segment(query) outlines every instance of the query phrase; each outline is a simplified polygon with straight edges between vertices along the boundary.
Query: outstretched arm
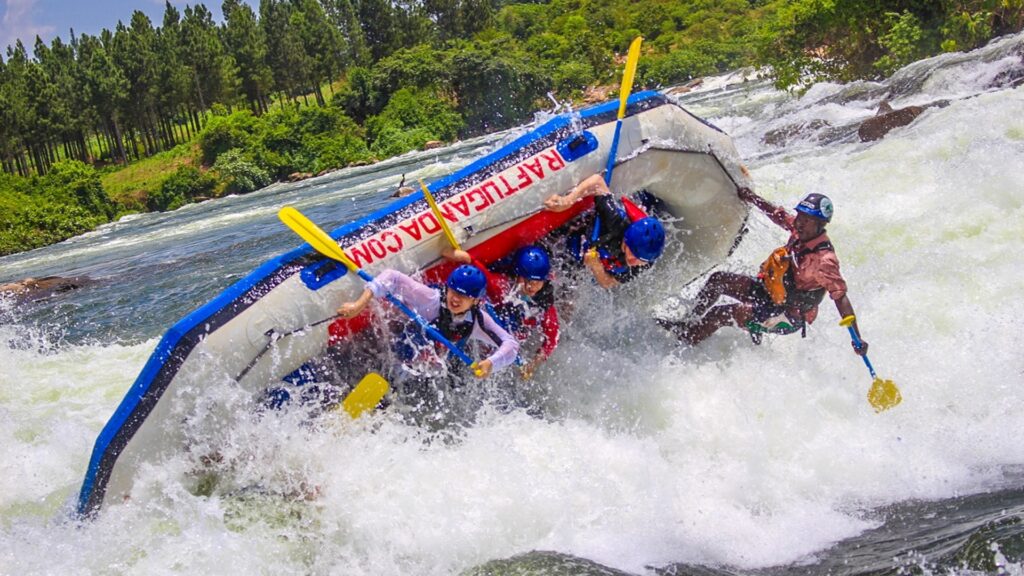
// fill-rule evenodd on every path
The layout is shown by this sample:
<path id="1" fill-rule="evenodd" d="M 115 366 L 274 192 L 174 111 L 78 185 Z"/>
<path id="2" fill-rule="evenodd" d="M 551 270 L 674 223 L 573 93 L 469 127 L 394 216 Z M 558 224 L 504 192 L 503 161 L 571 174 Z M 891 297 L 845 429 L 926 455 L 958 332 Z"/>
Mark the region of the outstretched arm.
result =
<path id="1" fill-rule="evenodd" d="M 774 222 L 778 225 L 788 229 L 788 223 L 786 220 L 786 211 L 783 207 L 773 204 L 746 187 L 740 187 L 736 189 L 738 197 L 743 201 L 755 207 L 764 213 Z"/>
<path id="2" fill-rule="evenodd" d="M 360 314 L 366 307 L 373 298 L 373 294 L 370 289 L 365 288 L 357 300 L 350 302 L 343 303 L 337 310 L 338 315 L 347 318 L 352 318 Z"/>
<path id="3" fill-rule="evenodd" d="M 345 303 L 337 310 L 338 314 L 345 317 L 355 317 L 366 307 L 373 297 L 383 298 L 391 294 L 415 312 L 430 321 L 437 317 L 440 300 L 438 291 L 425 285 L 398 271 L 389 268 L 380 272 L 375 279 L 367 284 L 363 292 L 357 300 Z"/>
<path id="4" fill-rule="evenodd" d="M 569 209 L 578 201 L 591 196 L 609 194 L 611 193 L 601 174 L 597 173 L 585 179 L 575 186 L 571 192 L 564 196 L 560 196 L 556 194 L 550 196 L 544 203 L 545 209 L 555 212 L 561 212 Z"/>

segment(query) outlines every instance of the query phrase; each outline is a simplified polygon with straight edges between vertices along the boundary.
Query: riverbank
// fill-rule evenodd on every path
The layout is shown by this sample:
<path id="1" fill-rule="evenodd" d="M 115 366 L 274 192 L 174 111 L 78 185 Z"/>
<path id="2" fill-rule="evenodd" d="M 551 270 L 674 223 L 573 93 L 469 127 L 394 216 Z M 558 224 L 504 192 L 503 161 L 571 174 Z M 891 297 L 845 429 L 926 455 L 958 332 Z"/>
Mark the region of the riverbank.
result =
<path id="1" fill-rule="evenodd" d="M 218 27 L 201 4 L 181 15 L 169 4 L 161 28 L 140 13 L 106 38 L 82 36 L 72 43 L 37 44 L 31 57 L 19 42 L 0 65 L 0 124 L 8 128 L 0 133 L 0 255 L 23 251 L 69 238 L 129 213 L 172 210 L 196 200 L 251 191 L 275 181 L 292 180 L 421 149 L 428 141 L 448 142 L 521 125 L 553 99 L 571 101 L 615 93 L 597 87 L 616 86 L 624 50 L 637 35 L 645 38 L 634 89 L 668 86 L 746 66 L 765 67 L 778 87 L 802 90 L 819 81 L 879 80 L 910 62 L 932 54 L 967 50 L 1024 25 L 1024 8 L 1014 1 L 993 8 L 981 0 L 962 2 L 953 7 L 907 3 L 771 1 L 708 6 L 698 0 L 621 2 L 598 0 L 582 6 L 568 3 L 451 4 L 454 13 L 425 14 L 399 6 L 356 14 L 333 12 L 320 2 L 274 4 L 281 12 L 254 13 L 247 4 L 231 3 Z M 194 62 L 189 57 L 199 36 L 213 53 Z"/>

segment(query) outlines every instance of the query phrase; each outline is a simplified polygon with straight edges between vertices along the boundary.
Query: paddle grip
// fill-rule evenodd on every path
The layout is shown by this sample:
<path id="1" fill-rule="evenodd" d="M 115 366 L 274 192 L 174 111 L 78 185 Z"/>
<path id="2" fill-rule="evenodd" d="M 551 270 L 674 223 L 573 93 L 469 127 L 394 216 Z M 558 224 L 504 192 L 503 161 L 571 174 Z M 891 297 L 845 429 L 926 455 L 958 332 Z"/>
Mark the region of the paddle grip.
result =
<path id="1" fill-rule="evenodd" d="M 851 325 L 847 327 L 855 347 L 858 349 L 862 348 L 863 344 L 859 338 L 854 327 Z M 875 371 L 866 354 L 860 356 L 874 379 L 876 376 Z"/>
<path id="2" fill-rule="evenodd" d="M 617 120 L 607 162 L 604 175 L 605 183 L 610 186 L 610 183 L 617 156 L 617 149 L 620 137 L 622 122 L 621 118 Z"/>

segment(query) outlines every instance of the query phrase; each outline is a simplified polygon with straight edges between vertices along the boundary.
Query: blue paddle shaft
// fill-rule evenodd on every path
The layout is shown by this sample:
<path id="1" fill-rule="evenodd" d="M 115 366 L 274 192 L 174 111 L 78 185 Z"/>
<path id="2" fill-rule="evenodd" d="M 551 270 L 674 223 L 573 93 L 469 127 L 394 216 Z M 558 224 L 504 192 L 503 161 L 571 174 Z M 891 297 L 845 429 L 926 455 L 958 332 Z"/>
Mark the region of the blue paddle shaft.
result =
<path id="1" fill-rule="evenodd" d="M 610 188 L 610 183 L 617 155 L 617 148 L 621 132 L 622 120 L 618 119 L 616 123 L 605 172 L 604 177 L 605 182 Z M 600 216 L 595 216 L 594 226 L 591 236 L 591 245 L 596 244 L 598 238 L 600 233 Z"/>
<path id="2" fill-rule="evenodd" d="M 855 347 L 858 349 L 862 348 L 862 343 L 857 334 L 852 324 L 848 329 Z M 873 378 L 876 378 L 876 374 L 866 354 L 861 356 L 861 357 Z"/>
<path id="3" fill-rule="evenodd" d="M 444 345 L 454 354 L 469 366 L 473 365 L 474 361 L 460 349 L 446 338 L 423 318 L 400 301 L 389 292 L 386 295 L 386 299 L 398 308 L 415 322 L 426 332 L 428 336 Z M 368 282 L 372 282 L 374 280 L 373 276 L 361 269 L 356 272 L 361 278 Z"/>
<path id="4" fill-rule="evenodd" d="M 622 123 L 622 119 L 617 120 L 608 158 L 604 176 L 606 184 L 610 186 L 611 178 L 617 155 L 617 147 L 619 142 Z"/>

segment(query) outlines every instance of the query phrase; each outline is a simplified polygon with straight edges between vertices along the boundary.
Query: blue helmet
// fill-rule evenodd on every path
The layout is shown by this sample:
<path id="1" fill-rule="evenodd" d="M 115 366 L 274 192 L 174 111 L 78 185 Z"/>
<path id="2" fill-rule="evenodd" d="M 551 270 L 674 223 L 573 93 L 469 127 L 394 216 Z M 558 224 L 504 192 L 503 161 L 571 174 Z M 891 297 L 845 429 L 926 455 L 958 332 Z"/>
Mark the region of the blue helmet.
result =
<path id="1" fill-rule="evenodd" d="M 486 278 L 483 272 L 475 266 L 467 264 L 463 264 L 452 271 L 448 277 L 446 284 L 448 288 L 463 295 L 473 298 L 480 298 L 484 292 L 486 285 Z"/>
<path id="2" fill-rule="evenodd" d="M 651 263 L 660 256 L 663 250 L 665 242 L 665 231 L 659 220 L 653 217 L 646 217 L 632 223 L 626 230 L 624 238 L 626 245 L 637 258 Z"/>
<path id="3" fill-rule="evenodd" d="M 831 201 L 827 196 L 816 193 L 810 193 L 796 207 L 797 211 L 812 217 L 823 221 L 826 223 L 830 222 L 833 214 L 833 205 Z"/>
<path id="4" fill-rule="evenodd" d="M 544 249 L 536 246 L 529 246 L 520 250 L 517 254 L 515 264 L 515 271 L 518 276 L 532 280 L 547 280 L 551 268 L 548 254 Z"/>

